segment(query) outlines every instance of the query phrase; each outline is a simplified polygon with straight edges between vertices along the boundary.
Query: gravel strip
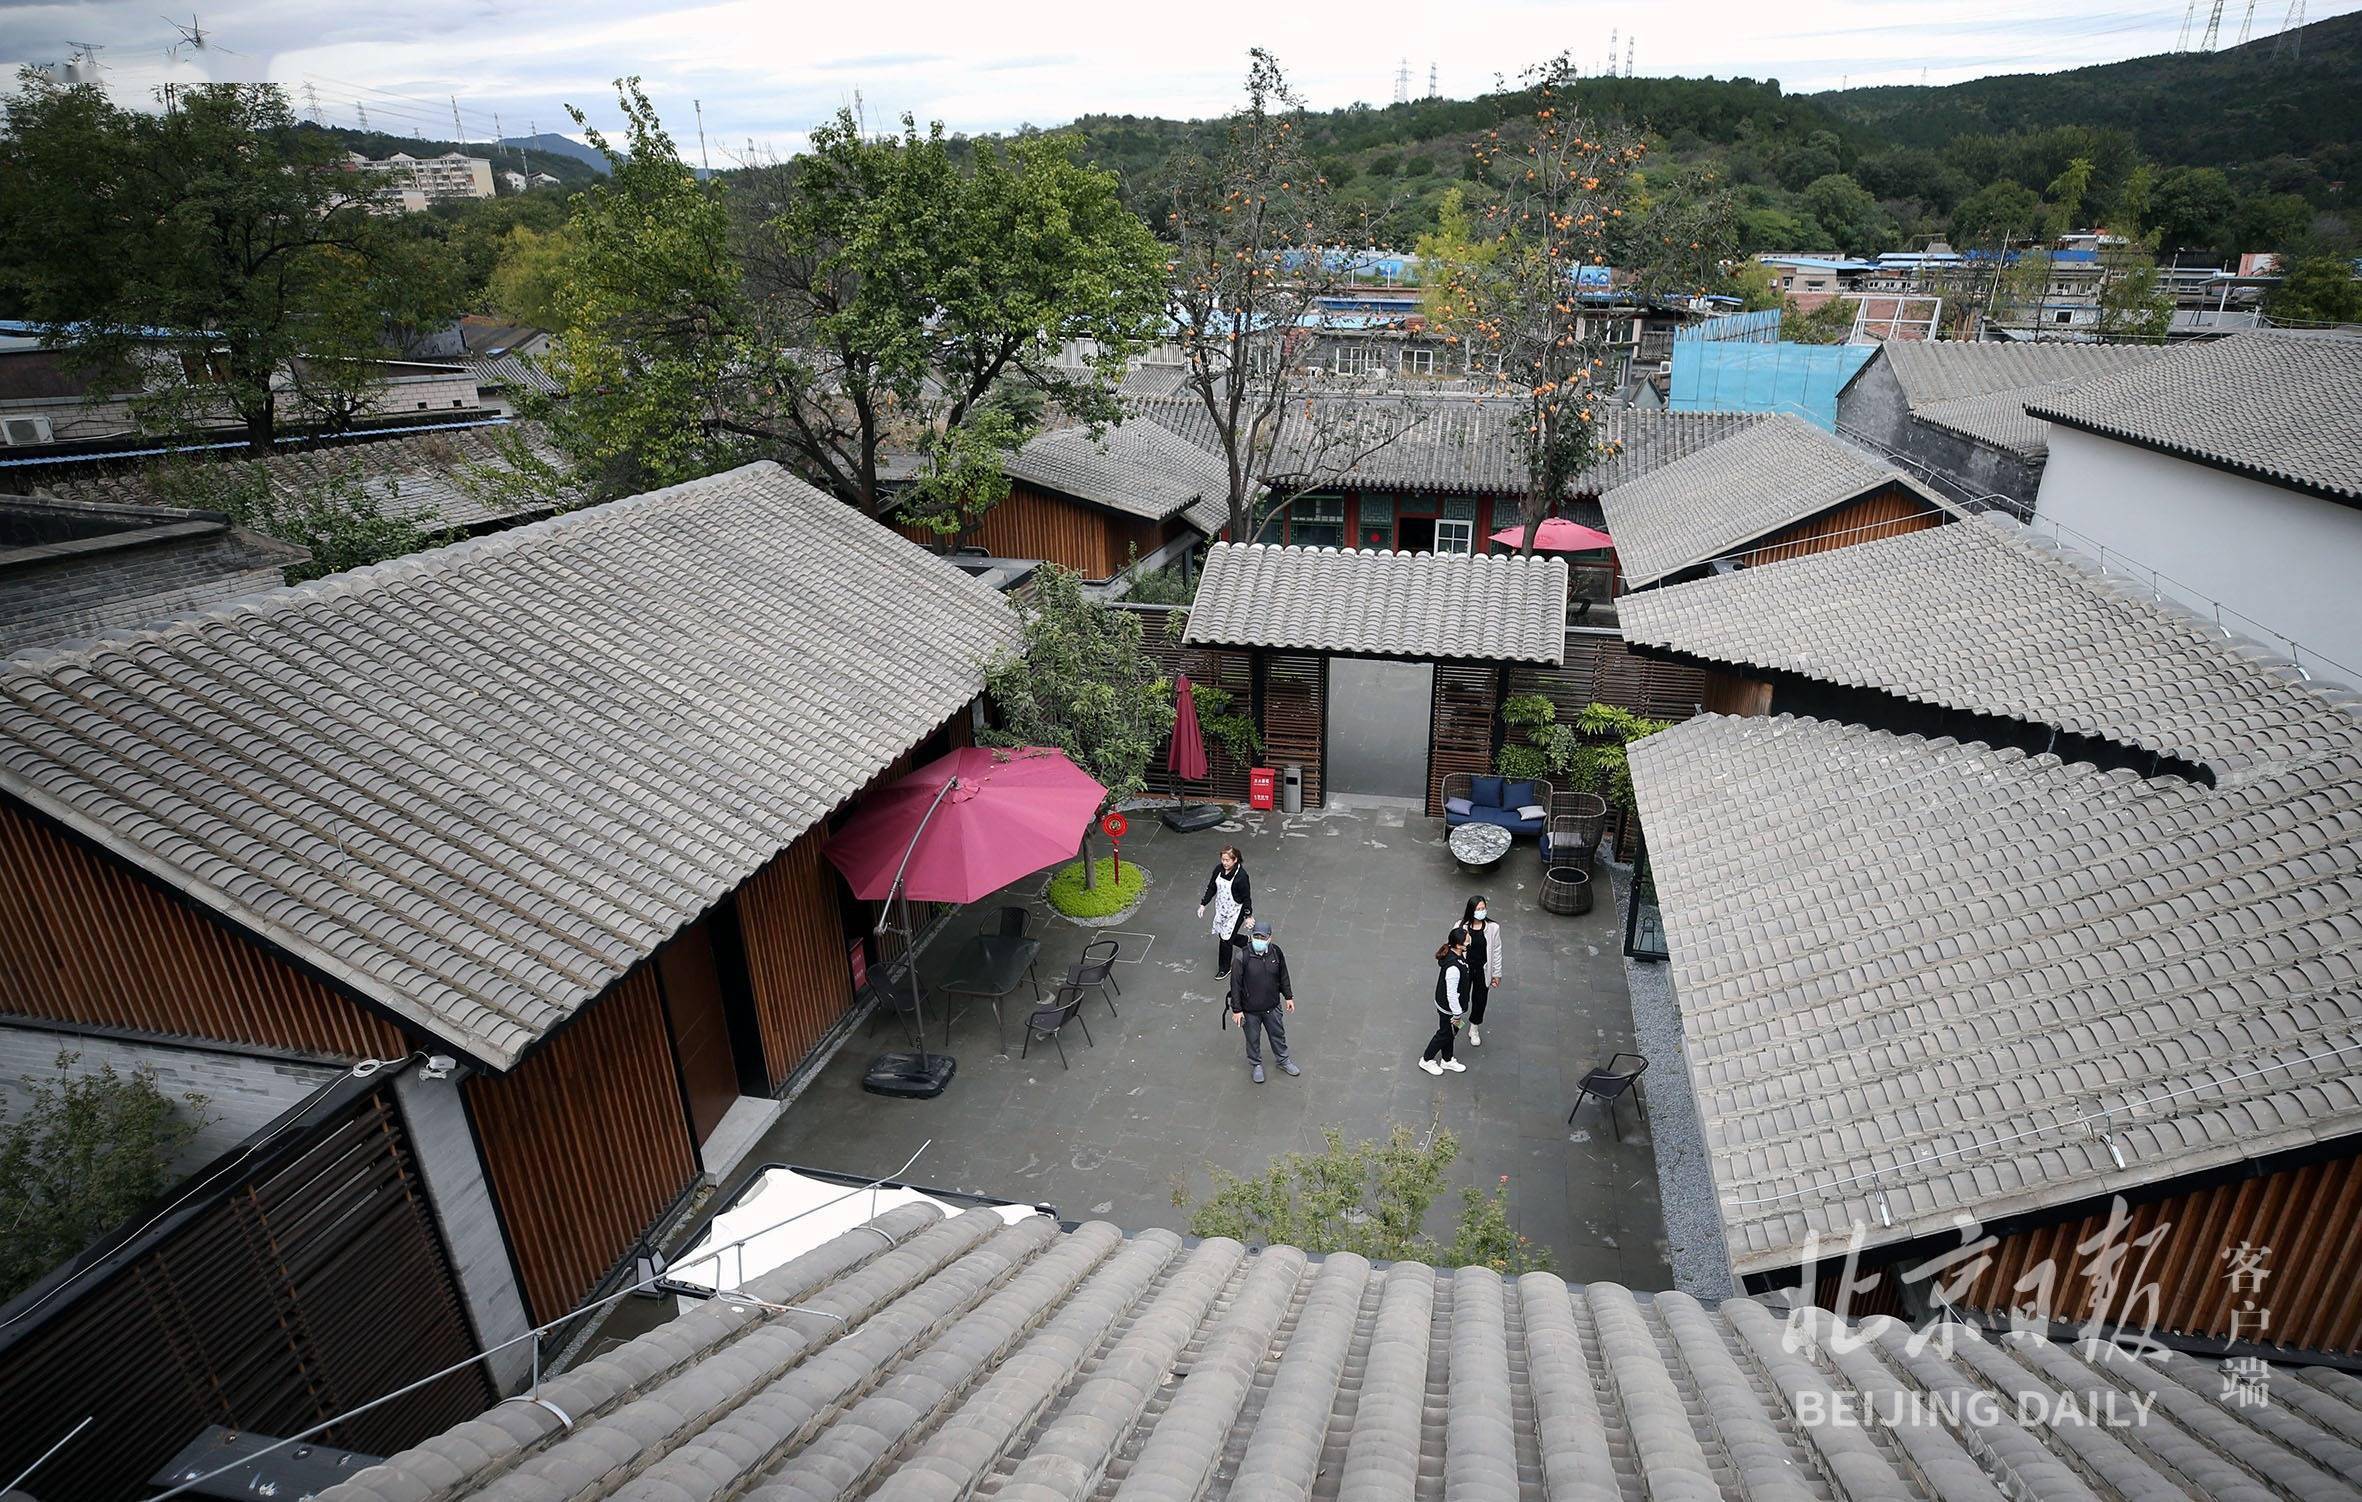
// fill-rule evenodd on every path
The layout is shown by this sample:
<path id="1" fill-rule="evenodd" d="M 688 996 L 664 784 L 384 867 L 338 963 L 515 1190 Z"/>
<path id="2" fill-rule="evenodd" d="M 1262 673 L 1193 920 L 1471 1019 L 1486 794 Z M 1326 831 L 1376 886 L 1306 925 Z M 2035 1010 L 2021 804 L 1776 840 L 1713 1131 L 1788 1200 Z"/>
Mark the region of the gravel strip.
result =
<path id="1" fill-rule="evenodd" d="M 1670 1263 L 1675 1287 L 1711 1306 L 1736 1294 L 1702 1127 L 1690 1089 L 1679 1011 L 1672 992 L 1669 963 L 1639 961 L 1627 957 L 1624 962 L 1637 1040 L 1651 1064 L 1644 1081 L 1647 1112 L 1655 1154 Z M 1633 873 L 1630 865 L 1609 864 L 1620 918 L 1628 913 Z"/>

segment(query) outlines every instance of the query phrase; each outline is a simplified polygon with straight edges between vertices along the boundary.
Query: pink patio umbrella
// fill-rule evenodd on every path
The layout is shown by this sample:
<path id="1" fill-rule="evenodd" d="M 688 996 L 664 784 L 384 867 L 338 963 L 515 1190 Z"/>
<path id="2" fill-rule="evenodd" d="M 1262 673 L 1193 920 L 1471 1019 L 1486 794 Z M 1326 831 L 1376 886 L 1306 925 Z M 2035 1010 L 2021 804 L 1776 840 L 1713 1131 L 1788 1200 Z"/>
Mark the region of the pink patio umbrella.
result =
<path id="1" fill-rule="evenodd" d="M 1106 796 L 1106 789 L 1053 747 L 1010 748 L 966 748 L 950 753 L 867 797 L 851 821 L 830 839 L 825 852 L 861 899 L 971 903 L 1030 873 L 1074 855 Z"/>
<path id="2" fill-rule="evenodd" d="M 877 932 L 887 932 L 899 897 L 904 943 L 914 942 L 908 910 L 910 900 L 966 904 L 1075 853 L 1106 796 L 1106 789 L 1054 748 L 965 748 L 951 753 L 870 795 L 847 824 L 830 839 L 824 852 L 860 898 L 885 902 Z M 956 1067 L 948 1055 L 928 1055 L 915 965 L 908 968 L 919 1052 L 882 1055 L 868 1069 L 864 1086 L 917 1097 L 941 1093 Z"/>
<path id="3" fill-rule="evenodd" d="M 1563 518 L 1550 517 L 1540 523 L 1535 544 L 1537 550 L 1555 552 L 1578 552 L 1612 548 L 1613 540 L 1608 533 Z M 1523 545 L 1525 538 L 1525 527 L 1513 526 L 1490 535 L 1493 541 L 1514 546 Z"/>
<path id="4" fill-rule="evenodd" d="M 1167 758 L 1167 768 L 1178 778 L 1185 781 L 1201 781 L 1208 775 L 1209 766 L 1190 679 L 1184 673 L 1176 679 L 1176 717 Z"/>

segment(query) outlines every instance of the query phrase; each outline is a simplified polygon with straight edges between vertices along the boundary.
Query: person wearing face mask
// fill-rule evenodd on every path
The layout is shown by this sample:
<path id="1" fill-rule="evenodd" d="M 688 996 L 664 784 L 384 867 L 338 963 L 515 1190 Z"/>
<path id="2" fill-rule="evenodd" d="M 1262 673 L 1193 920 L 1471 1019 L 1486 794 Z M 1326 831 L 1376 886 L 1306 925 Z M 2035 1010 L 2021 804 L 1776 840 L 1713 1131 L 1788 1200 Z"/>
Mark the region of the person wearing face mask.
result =
<path id="1" fill-rule="evenodd" d="M 1488 996 L 1502 981 L 1503 932 L 1500 923 L 1489 919 L 1489 902 L 1483 895 L 1468 898 L 1461 925 L 1468 936 L 1466 959 L 1468 971 L 1468 1034 L 1471 1047 L 1481 1046 L 1480 1027 L 1485 1017 Z"/>
<path id="2" fill-rule="evenodd" d="M 1271 925 L 1263 920 L 1252 924 L 1248 944 L 1231 967 L 1228 1006 L 1240 1025 L 1253 1082 L 1265 1082 L 1260 1036 L 1268 1032 L 1279 1069 L 1292 1076 L 1302 1073 L 1290 1055 L 1283 1015 L 1294 1010 L 1293 990 L 1284 953 L 1271 939 Z"/>
<path id="3" fill-rule="evenodd" d="M 1212 934 L 1217 940 L 1216 979 L 1227 977 L 1252 911 L 1251 882 L 1238 847 L 1225 845 L 1220 852 L 1217 864 L 1208 878 L 1197 909 L 1198 916 L 1204 919 L 1210 906 L 1213 910 Z"/>
<path id="4" fill-rule="evenodd" d="M 1447 1071 L 1464 1072 L 1466 1067 L 1454 1058 L 1454 1038 L 1465 1017 L 1469 967 L 1467 957 L 1469 934 L 1465 928 L 1455 927 L 1435 955 L 1438 971 L 1433 1003 L 1439 1021 L 1418 1065 L 1429 1074 L 1440 1075 Z"/>

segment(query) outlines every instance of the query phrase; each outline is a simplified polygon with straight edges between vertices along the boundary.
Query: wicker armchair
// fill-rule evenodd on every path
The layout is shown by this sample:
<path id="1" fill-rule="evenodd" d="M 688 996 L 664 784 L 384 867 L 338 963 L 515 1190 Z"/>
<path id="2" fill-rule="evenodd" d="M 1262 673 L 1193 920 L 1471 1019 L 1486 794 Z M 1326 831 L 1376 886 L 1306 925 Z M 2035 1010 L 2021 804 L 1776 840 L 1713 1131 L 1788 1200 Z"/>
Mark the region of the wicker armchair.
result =
<path id="1" fill-rule="evenodd" d="M 1541 847 L 1545 865 L 1589 865 L 1594 858 L 1604 833 L 1609 813 L 1607 802 L 1595 794 L 1563 791 L 1555 795 L 1549 802 L 1550 814 Z"/>
<path id="2" fill-rule="evenodd" d="M 1549 820 L 1517 820 L 1513 810 L 1478 805 L 1476 812 L 1465 815 L 1453 814 L 1447 809 L 1445 815 L 1447 827 L 1474 820 L 1496 824 L 1514 834 L 1542 834 Z M 1495 774 L 1448 773 L 1441 782 L 1441 798 L 1447 802 L 1455 798 L 1473 801 L 1473 785 L 1478 775 L 1493 776 Z M 1532 782 L 1535 804 L 1547 809 L 1554 807 L 1554 789 L 1546 779 L 1499 779 L 1505 782 L 1511 781 Z"/>

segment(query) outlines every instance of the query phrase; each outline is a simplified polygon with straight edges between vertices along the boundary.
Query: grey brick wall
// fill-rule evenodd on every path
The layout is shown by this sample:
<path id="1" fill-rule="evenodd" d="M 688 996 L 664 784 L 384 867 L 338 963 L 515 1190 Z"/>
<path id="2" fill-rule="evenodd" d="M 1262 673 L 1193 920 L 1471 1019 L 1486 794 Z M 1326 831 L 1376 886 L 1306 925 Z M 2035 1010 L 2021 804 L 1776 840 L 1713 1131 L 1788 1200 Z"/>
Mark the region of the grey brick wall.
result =
<path id="1" fill-rule="evenodd" d="M 281 585 L 285 581 L 276 561 L 259 556 L 241 535 L 225 530 L 213 536 L 105 551 L 0 573 L 0 656 L 115 630 L 139 627 Z"/>
<path id="2" fill-rule="evenodd" d="M 340 1073 L 340 1066 L 260 1058 L 139 1041 L 95 1037 L 8 1021 L 0 1023 L 0 1114 L 12 1118 L 27 1102 L 26 1076 L 52 1077 L 61 1049 L 79 1054 L 71 1069 L 75 1075 L 93 1073 L 106 1064 L 125 1074 L 146 1064 L 155 1070 L 158 1087 L 186 1113 L 185 1097 L 192 1092 L 206 1097 L 205 1123 L 172 1166 L 182 1176 L 234 1148 Z"/>

